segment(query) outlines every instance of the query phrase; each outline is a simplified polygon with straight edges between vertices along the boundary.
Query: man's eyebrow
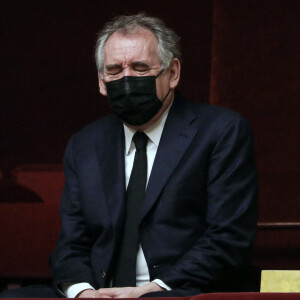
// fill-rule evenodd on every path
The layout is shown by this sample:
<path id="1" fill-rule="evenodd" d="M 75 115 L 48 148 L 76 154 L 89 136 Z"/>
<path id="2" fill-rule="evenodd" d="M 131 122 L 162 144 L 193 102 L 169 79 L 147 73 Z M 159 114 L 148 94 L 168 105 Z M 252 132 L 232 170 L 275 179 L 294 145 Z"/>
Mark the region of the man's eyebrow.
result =
<path id="1" fill-rule="evenodd" d="M 145 62 L 139 61 L 135 62 L 134 62 L 130 65 L 135 66 L 139 66 L 148 67 L 149 69 L 149 65 Z"/>
<path id="2" fill-rule="evenodd" d="M 131 62 L 131 67 L 141 67 L 150 68 L 149 64 L 148 64 L 145 62 L 141 61 Z M 122 65 L 120 64 L 107 64 L 109 65 L 105 65 L 105 69 L 108 71 L 116 69 L 121 69 L 122 67 Z"/>

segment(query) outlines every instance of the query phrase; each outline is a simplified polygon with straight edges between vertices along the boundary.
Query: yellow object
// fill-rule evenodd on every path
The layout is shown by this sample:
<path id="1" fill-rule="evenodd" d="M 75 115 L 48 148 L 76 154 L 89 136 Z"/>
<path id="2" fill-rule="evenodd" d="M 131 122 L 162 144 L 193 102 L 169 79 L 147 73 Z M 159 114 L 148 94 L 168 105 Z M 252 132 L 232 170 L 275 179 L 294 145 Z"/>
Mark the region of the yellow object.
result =
<path id="1" fill-rule="evenodd" d="M 300 271 L 292 271 L 272 270 L 263 270 L 261 274 L 261 287 L 260 291 L 263 292 L 294 292 L 299 293 L 300 291 Z"/>

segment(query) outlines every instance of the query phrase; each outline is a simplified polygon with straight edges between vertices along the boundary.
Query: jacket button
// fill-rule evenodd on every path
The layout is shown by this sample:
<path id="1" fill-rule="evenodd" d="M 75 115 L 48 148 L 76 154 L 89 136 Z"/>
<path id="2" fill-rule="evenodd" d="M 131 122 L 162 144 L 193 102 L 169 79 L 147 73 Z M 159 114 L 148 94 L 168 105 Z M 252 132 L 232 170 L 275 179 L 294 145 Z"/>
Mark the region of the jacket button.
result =
<path id="1" fill-rule="evenodd" d="M 106 273 L 103 269 L 101 274 L 103 279 L 106 277 Z"/>

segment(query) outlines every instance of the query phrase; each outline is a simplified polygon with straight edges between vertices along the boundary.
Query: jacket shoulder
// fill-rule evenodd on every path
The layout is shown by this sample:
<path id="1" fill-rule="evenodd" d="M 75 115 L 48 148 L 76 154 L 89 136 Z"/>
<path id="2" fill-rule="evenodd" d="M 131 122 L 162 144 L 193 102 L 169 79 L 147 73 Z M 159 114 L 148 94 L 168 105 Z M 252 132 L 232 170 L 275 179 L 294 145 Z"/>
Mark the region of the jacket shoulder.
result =
<path id="1" fill-rule="evenodd" d="M 212 120 L 216 122 L 216 121 L 229 122 L 235 120 L 241 120 L 246 121 L 246 119 L 237 112 L 232 110 L 228 108 L 223 107 L 210 104 L 201 103 L 193 102 L 189 102 L 190 105 L 192 109 L 198 118 L 200 118 L 206 121 Z"/>
<path id="2" fill-rule="evenodd" d="M 76 141 L 82 141 L 98 139 L 104 134 L 108 133 L 110 132 L 112 128 L 120 126 L 121 124 L 120 120 L 114 115 L 110 115 L 103 118 L 97 120 L 87 125 L 74 134 L 72 138 Z"/>
<path id="3" fill-rule="evenodd" d="M 188 112 L 196 117 L 196 124 L 200 125 L 204 125 L 207 127 L 212 126 L 216 126 L 222 128 L 230 123 L 240 123 L 249 124 L 247 120 L 237 112 L 232 110 L 228 108 L 200 102 L 190 101 L 186 100 L 181 94 L 177 94 L 175 101 L 179 102 L 178 109 L 179 113 L 182 113 L 186 108 Z"/>

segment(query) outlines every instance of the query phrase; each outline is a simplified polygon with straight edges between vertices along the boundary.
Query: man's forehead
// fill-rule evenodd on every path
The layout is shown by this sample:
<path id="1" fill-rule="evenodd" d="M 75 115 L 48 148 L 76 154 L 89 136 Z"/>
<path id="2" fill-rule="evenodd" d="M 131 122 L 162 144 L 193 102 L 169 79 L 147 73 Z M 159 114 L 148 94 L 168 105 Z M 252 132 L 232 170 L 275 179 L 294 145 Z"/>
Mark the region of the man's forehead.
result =
<path id="1" fill-rule="evenodd" d="M 158 42 L 154 34 L 150 31 L 146 29 L 140 29 L 142 30 L 131 32 L 123 33 L 118 31 L 111 35 L 107 41 L 104 50 L 104 59 L 105 63 L 111 63 L 112 60 L 117 59 L 131 59 L 138 58 L 146 60 L 154 57 L 155 55 L 158 58 L 157 46 Z"/>
<path id="2" fill-rule="evenodd" d="M 140 28 L 130 31 L 125 31 L 119 30 L 113 33 L 108 39 L 106 43 L 106 44 L 110 41 L 114 39 L 125 38 L 131 39 L 143 37 L 147 40 L 151 39 L 152 40 L 154 41 L 155 39 L 157 42 L 157 39 L 153 32 L 145 28 Z"/>

